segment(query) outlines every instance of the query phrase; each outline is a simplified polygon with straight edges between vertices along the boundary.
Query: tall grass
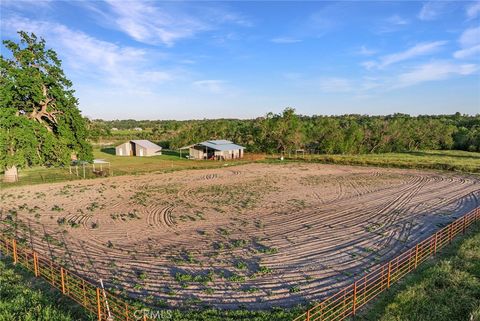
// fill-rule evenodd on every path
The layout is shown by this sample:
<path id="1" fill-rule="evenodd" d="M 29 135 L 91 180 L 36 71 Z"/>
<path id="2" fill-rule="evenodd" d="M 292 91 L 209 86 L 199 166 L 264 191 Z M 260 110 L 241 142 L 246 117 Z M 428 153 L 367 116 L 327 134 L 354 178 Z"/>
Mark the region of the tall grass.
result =
<path id="1" fill-rule="evenodd" d="M 480 224 L 477 223 L 470 231 L 465 238 L 457 240 L 453 246 L 445 248 L 439 257 L 423 266 L 416 272 L 381 296 L 379 300 L 366 308 L 365 314 L 358 316 L 356 320 L 371 321 L 375 320 L 386 321 L 425 321 L 429 320 L 442 321 L 480 321 Z"/>
<path id="2" fill-rule="evenodd" d="M 41 279 L 33 277 L 30 273 L 21 268 L 12 265 L 10 259 L 1 259 L 0 264 L 0 321 L 92 321 L 97 320 L 96 316 L 90 313 L 72 301 Z M 239 320 L 260 321 L 290 321 L 305 308 L 300 307 L 287 310 L 279 308 L 263 311 L 249 311 L 245 309 L 227 311 L 210 308 L 195 310 L 166 310 L 162 308 L 150 308 L 145 315 L 167 321 L 235 321 Z M 141 319 L 142 312 L 138 313 Z"/>
<path id="3" fill-rule="evenodd" d="M 299 156 L 298 160 L 303 160 L 307 161 L 334 164 L 370 166 L 386 167 L 407 168 L 430 169 L 456 171 L 470 173 L 480 173 L 480 153 L 451 150 L 447 151 L 420 151 L 400 153 L 369 154 L 355 155 L 307 155 L 303 158 Z"/>
<path id="4" fill-rule="evenodd" d="M 0 263 L 0 321 L 63 321 L 86 320 L 94 320 L 93 317 L 86 312 L 72 301 L 64 296 L 58 290 L 51 288 L 45 281 L 33 277 L 27 272 L 20 267 L 15 267 L 3 257 Z"/>

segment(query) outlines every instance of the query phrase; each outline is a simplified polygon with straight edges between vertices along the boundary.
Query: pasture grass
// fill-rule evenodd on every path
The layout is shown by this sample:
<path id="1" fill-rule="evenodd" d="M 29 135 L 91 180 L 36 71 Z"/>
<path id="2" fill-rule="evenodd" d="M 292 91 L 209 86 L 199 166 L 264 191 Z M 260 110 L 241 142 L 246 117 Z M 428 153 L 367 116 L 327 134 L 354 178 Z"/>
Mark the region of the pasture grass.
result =
<path id="1" fill-rule="evenodd" d="M 102 169 L 110 171 L 113 176 L 130 175 L 137 175 L 149 173 L 155 173 L 170 172 L 179 170 L 216 168 L 249 163 L 258 159 L 264 159 L 263 155 L 258 154 L 246 154 L 244 158 L 239 160 L 218 161 L 202 160 L 190 160 L 185 158 L 188 153 L 182 153 L 181 158 L 179 153 L 175 151 L 163 151 L 162 155 L 146 157 L 115 156 L 115 147 L 95 147 L 93 153 L 95 159 L 102 159 L 110 163 L 110 168 L 107 163 L 102 165 Z M 78 170 L 73 166 L 71 167 L 72 175 L 69 166 L 61 167 L 54 167 L 50 168 L 38 167 L 24 168 L 19 169 L 19 182 L 13 183 L 3 183 L 0 178 L 0 189 L 17 186 L 78 180 L 83 178 L 83 167 L 78 165 Z M 85 165 L 85 178 L 94 178 L 99 177 L 92 172 L 92 164 Z M 100 169 L 100 165 L 96 164 L 96 170 Z"/>
<path id="2" fill-rule="evenodd" d="M 62 295 L 60 291 L 52 287 L 45 281 L 40 278 L 33 277 L 31 273 L 18 266 L 14 266 L 9 259 L 3 258 L 0 262 L 0 320 L 5 321 L 91 321 L 96 320 L 96 316 L 90 313 L 68 298 Z M 236 320 L 269 321 L 273 320 L 280 321 L 289 321 L 302 312 L 304 307 L 299 307 L 289 310 L 278 308 L 262 311 L 249 311 L 245 309 L 233 310 L 228 311 L 208 308 L 197 310 L 164 310 L 164 306 L 150 309 L 152 315 L 160 315 L 164 317 L 160 320 L 177 321 L 231 321 Z M 208 276 L 203 276 L 199 280 L 198 276 L 184 281 L 192 281 L 204 282 Z M 148 277 L 140 275 L 140 279 Z M 162 313 L 155 314 L 158 311 Z"/>
<path id="3" fill-rule="evenodd" d="M 35 278 L 28 272 L 18 266 L 14 266 L 8 259 L 3 258 L 0 261 L 0 320 L 5 321 L 63 321 L 86 320 L 95 320 L 90 314 L 71 300 L 61 294 L 61 292 L 53 288 L 47 283 L 41 279 Z"/>
<path id="4" fill-rule="evenodd" d="M 324 154 L 318 155 L 307 155 L 303 158 L 299 156 L 298 158 L 286 158 L 289 160 L 302 160 L 310 162 L 315 162 L 331 164 L 371 166 L 422 169 L 431 169 L 453 171 L 469 173 L 480 173 L 480 153 L 454 150 L 433 150 L 429 151 L 416 151 L 400 153 L 367 154 L 355 155 L 328 155 Z"/>
<path id="5" fill-rule="evenodd" d="M 480 321 L 480 224 L 476 223 L 470 230 L 466 236 L 455 241 L 453 245 L 444 248 L 439 256 L 435 260 L 427 261 L 416 271 L 394 286 L 388 291 L 380 295 L 379 299 L 365 308 L 363 313 L 357 316 L 355 320 L 368 321 L 422 321 L 426 320 L 445 321 Z"/>

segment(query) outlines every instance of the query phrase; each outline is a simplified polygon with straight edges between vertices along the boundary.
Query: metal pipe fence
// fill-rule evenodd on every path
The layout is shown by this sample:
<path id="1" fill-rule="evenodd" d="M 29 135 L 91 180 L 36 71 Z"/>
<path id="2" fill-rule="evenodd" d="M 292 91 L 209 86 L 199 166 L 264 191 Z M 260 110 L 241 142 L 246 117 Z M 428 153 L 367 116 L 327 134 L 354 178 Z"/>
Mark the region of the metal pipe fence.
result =
<path id="1" fill-rule="evenodd" d="M 98 317 L 99 321 L 116 320 L 129 321 L 138 320 L 149 321 L 154 319 L 149 318 L 146 310 L 140 307 L 129 304 L 124 300 L 106 291 L 105 294 L 101 288 L 87 280 L 47 258 L 43 257 L 39 254 L 28 247 L 18 243 L 16 239 L 5 236 L 0 234 L 0 252 L 12 258 L 14 264 L 18 264 L 30 271 L 37 277 L 44 279 L 52 286 L 58 289 L 66 296 L 70 298 Z"/>
<path id="2" fill-rule="evenodd" d="M 441 249 L 451 243 L 454 238 L 460 234 L 464 234 L 467 228 L 471 226 L 475 221 L 480 221 L 480 206 L 459 218 L 408 250 L 402 253 L 384 264 L 379 266 L 372 271 L 358 278 L 351 284 L 335 293 L 297 317 L 293 321 L 339 321 L 351 316 L 355 316 L 359 308 L 363 306 L 382 292 L 390 288 L 392 284 L 396 282 L 415 269 L 429 258 L 435 255 Z"/>
<path id="3" fill-rule="evenodd" d="M 351 284 L 332 295 L 297 317 L 292 321 L 339 321 L 355 315 L 357 310 L 395 283 L 450 243 L 458 234 L 464 234 L 467 228 L 480 219 L 480 207 L 477 208 L 446 226 L 418 244 L 370 272 L 357 279 Z M 140 320 L 146 321 L 151 320 L 142 308 L 131 304 L 105 290 L 105 292 L 98 286 L 47 258 L 43 257 L 35 251 L 24 245 L 19 244 L 16 239 L 0 233 L 0 252 L 12 258 L 14 264 L 19 264 L 39 277 L 44 279 L 67 296 L 97 316 L 99 321 L 108 320 L 119 320 L 123 321 Z"/>

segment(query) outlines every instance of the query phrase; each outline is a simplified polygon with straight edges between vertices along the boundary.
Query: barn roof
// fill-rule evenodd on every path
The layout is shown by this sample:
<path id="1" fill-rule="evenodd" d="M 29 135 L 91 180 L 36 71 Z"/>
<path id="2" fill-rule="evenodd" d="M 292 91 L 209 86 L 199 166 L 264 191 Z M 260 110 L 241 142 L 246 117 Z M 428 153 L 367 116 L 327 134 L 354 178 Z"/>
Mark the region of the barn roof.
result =
<path id="1" fill-rule="evenodd" d="M 148 140 L 132 140 L 130 141 L 141 146 L 145 148 L 155 150 L 157 151 L 162 149 L 163 148 L 155 144 Z"/>
<path id="2" fill-rule="evenodd" d="M 220 151 L 235 150 L 241 149 L 245 149 L 244 147 L 233 143 L 233 142 L 226 140 L 208 140 L 210 141 L 206 141 L 196 144 L 197 145 L 205 146 L 212 149 Z"/>

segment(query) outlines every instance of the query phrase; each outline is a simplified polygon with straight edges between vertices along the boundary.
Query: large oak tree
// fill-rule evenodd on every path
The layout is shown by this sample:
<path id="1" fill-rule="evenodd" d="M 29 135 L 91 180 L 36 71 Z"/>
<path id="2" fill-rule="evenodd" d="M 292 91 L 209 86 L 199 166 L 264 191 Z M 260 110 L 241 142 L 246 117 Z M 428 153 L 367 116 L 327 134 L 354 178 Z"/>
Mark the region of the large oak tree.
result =
<path id="1" fill-rule="evenodd" d="M 20 43 L 8 40 L 3 41 L 3 46 L 11 52 L 11 57 L 0 56 L 0 171 L 5 169 L 5 179 L 16 179 L 18 167 L 26 167 L 36 165 L 49 165 L 56 166 L 70 163 L 72 154 L 76 154 L 78 158 L 87 161 L 92 159 L 92 149 L 86 139 L 87 133 L 85 121 L 78 108 L 78 101 L 75 97 L 71 81 L 67 79 L 63 71 L 59 60 L 55 51 L 46 48 L 44 40 L 31 34 L 20 31 Z"/>

